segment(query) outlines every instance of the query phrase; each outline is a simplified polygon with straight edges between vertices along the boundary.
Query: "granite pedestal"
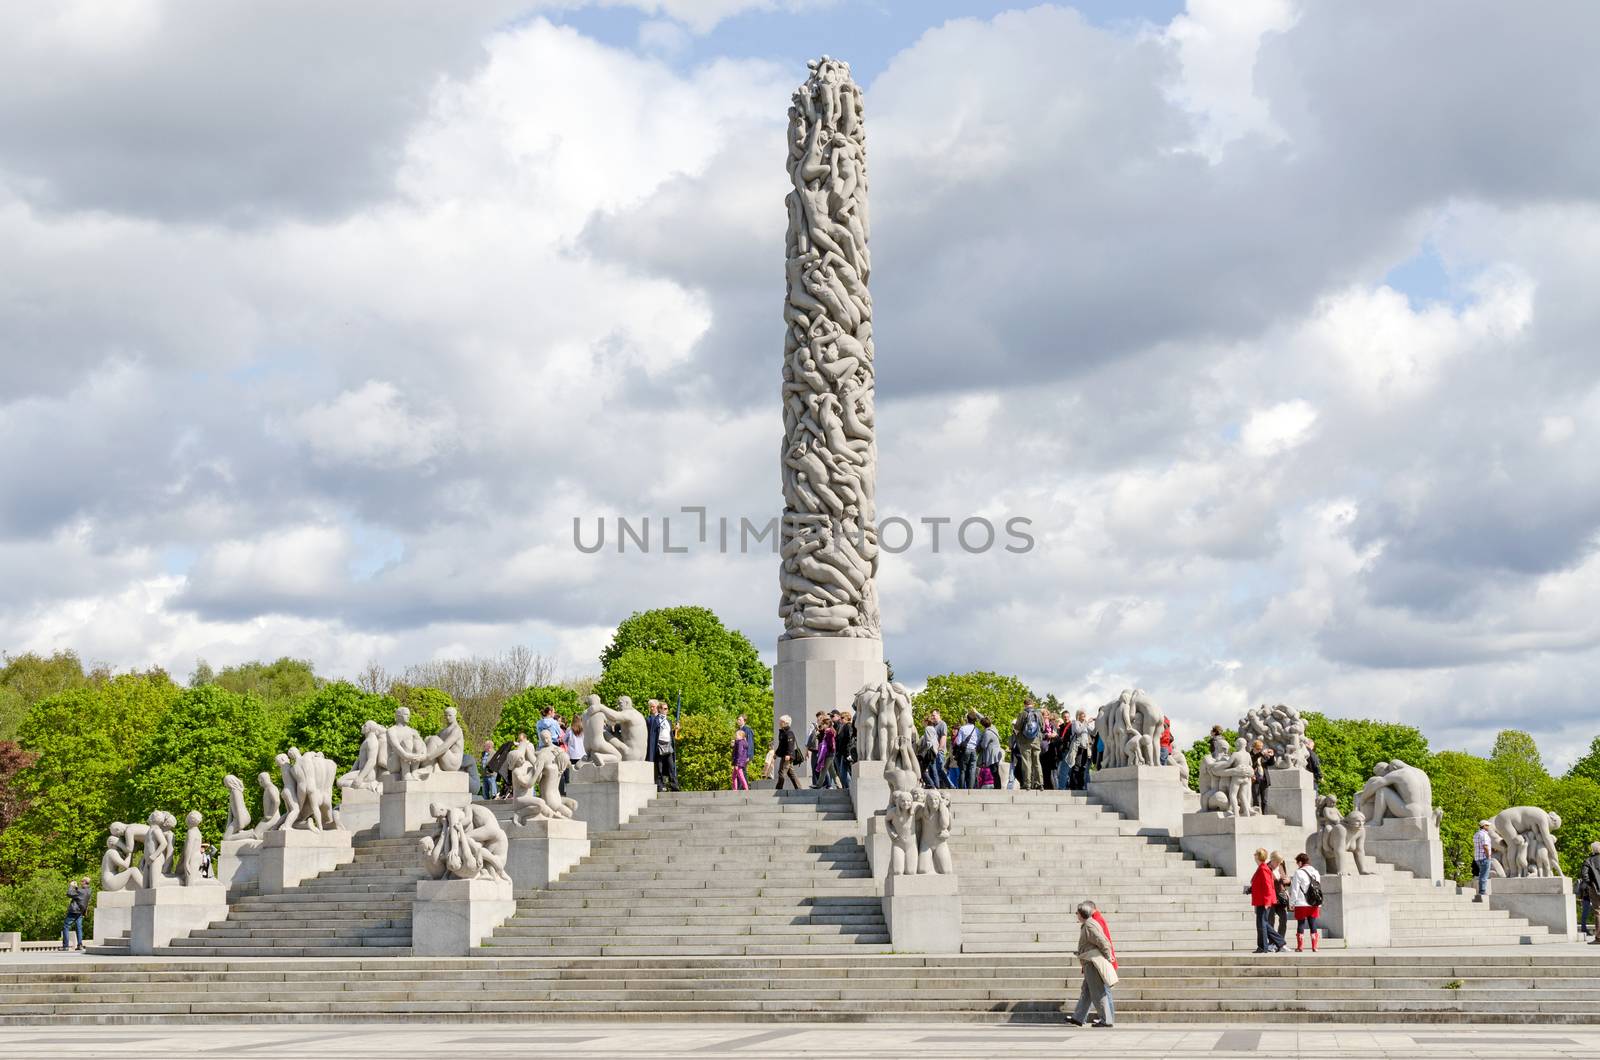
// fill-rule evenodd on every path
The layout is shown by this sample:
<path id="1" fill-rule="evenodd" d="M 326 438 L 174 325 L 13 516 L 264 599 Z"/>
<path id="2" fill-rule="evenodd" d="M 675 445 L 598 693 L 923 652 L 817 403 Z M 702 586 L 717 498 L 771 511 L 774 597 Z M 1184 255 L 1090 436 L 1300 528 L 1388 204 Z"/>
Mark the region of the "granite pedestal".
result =
<path id="1" fill-rule="evenodd" d="M 1389 901 L 1383 879 L 1379 876 L 1341 875 L 1325 873 L 1321 878 L 1324 896 L 1319 925 L 1351 947 L 1389 947 L 1392 938 Z"/>
<path id="2" fill-rule="evenodd" d="M 383 780 L 379 804 L 379 835 L 383 838 L 397 838 L 435 825 L 431 807 L 459 808 L 469 805 L 472 800 L 469 777 L 460 771 L 435 771 L 424 778 L 407 780 L 392 778 Z"/>
<path id="3" fill-rule="evenodd" d="M 329 830 L 317 831 L 297 829 L 267 831 L 257 857 L 258 870 L 257 891 L 261 894 L 274 894 L 298 886 L 301 882 L 354 860 L 351 834 L 346 831 Z"/>
<path id="4" fill-rule="evenodd" d="M 1285 767 L 1270 770 L 1270 785 L 1267 790 L 1266 809 L 1290 824 L 1303 828 L 1312 828 L 1316 827 L 1315 808 L 1315 787 L 1311 774 L 1302 768 Z"/>
<path id="5" fill-rule="evenodd" d="M 1576 941 L 1578 937 L 1577 911 L 1571 878 L 1563 877 L 1494 878 L 1490 883 L 1489 906 L 1548 929 L 1569 941 Z"/>
<path id="6" fill-rule="evenodd" d="M 1133 765 L 1099 770 L 1092 772 L 1087 791 L 1090 795 L 1125 817 L 1132 818 L 1148 828 L 1166 830 L 1169 835 L 1179 835 L 1183 827 L 1185 787 L 1180 784 L 1178 770 L 1168 766 Z"/>
<path id="7" fill-rule="evenodd" d="M 176 939 L 226 918 L 228 914 L 227 889 L 217 880 L 208 880 L 190 886 L 162 887 L 135 891 L 129 949 L 135 956 L 149 956 Z"/>
<path id="8" fill-rule="evenodd" d="M 888 679 L 881 640 L 868 638 L 816 636 L 779 640 L 773 677 L 774 697 L 773 741 L 776 745 L 777 717 L 790 715 L 797 740 L 804 747 L 816 712 L 849 708 L 856 694 L 866 685 L 882 683 Z M 809 757 L 803 767 L 797 767 L 796 772 L 809 774 L 811 762 Z"/>
<path id="9" fill-rule="evenodd" d="M 880 760 L 857 762 L 852 773 L 850 793 L 858 824 L 864 824 L 887 809 L 890 801 L 890 786 L 882 771 L 884 763 Z"/>
<path id="10" fill-rule="evenodd" d="M 353 787 L 340 789 L 339 819 L 342 826 L 358 838 L 378 834 L 380 823 L 381 791 Z"/>
<path id="11" fill-rule="evenodd" d="M 97 891 L 93 905 L 93 928 L 90 940 L 91 944 L 99 944 L 114 938 L 125 937 L 131 934 L 133 911 L 136 891 L 131 889 L 116 891 Z"/>
<path id="12" fill-rule="evenodd" d="M 1254 851 L 1259 848 L 1273 849 L 1279 845 L 1283 827 L 1282 822 L 1274 816 L 1263 814 L 1246 817 L 1230 817 L 1214 810 L 1183 815 L 1181 849 L 1229 876 L 1249 876 L 1255 869 Z"/>
<path id="13" fill-rule="evenodd" d="M 1395 867 L 1409 871 L 1419 877 L 1437 882 L 1443 880 L 1443 853 L 1439 830 L 1426 818 L 1388 818 L 1378 825 L 1368 825 L 1365 830 L 1365 849 L 1368 855 Z"/>
<path id="14" fill-rule="evenodd" d="M 888 834 L 885 815 L 881 814 L 869 818 L 866 823 L 866 832 L 865 845 L 869 866 L 877 893 L 881 896 L 884 892 L 884 885 L 889 873 L 892 847 L 892 842 Z"/>
<path id="15" fill-rule="evenodd" d="M 412 953 L 417 956 L 466 956 L 497 928 L 515 913 L 516 907 L 512 884 L 504 881 L 447 879 L 418 881 L 412 909 Z"/>
<path id="16" fill-rule="evenodd" d="M 897 953 L 959 954 L 962 946 L 962 908 L 957 875 L 922 874 L 918 875 L 888 875 L 884 882 L 882 905 L 893 949 Z"/>
<path id="17" fill-rule="evenodd" d="M 221 843 L 217 864 L 217 879 L 227 890 L 231 900 L 256 890 L 259 882 L 260 852 L 263 841 L 252 837 L 225 840 Z"/>
<path id="18" fill-rule="evenodd" d="M 574 818 L 587 824 L 589 835 L 615 830 L 630 820 L 656 796 L 653 763 L 646 761 L 623 762 L 595 765 L 586 765 L 574 771 L 569 779 L 567 795 L 577 802 Z"/>
<path id="19" fill-rule="evenodd" d="M 538 818 L 521 825 L 509 822 L 504 825 L 508 840 L 507 871 L 519 891 L 529 891 L 547 887 L 591 851 L 587 826 L 582 820 Z"/>

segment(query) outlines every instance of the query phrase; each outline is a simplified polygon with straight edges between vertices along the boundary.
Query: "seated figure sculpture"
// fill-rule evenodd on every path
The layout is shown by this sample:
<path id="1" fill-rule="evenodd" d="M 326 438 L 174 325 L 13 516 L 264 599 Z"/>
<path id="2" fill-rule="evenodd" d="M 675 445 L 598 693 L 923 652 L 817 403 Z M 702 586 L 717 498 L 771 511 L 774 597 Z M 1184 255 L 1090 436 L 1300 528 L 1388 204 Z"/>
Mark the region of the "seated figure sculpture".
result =
<path id="1" fill-rule="evenodd" d="M 1254 769 L 1245 738 L 1241 737 L 1237 741 L 1235 750 L 1227 757 L 1225 764 L 1214 762 L 1213 773 L 1224 785 L 1228 815 L 1238 817 L 1251 816 L 1255 811 L 1248 793 Z"/>
<path id="2" fill-rule="evenodd" d="M 1376 763 L 1372 775 L 1355 798 L 1355 808 L 1363 814 L 1369 826 L 1380 826 L 1386 819 L 1431 819 L 1433 815 L 1431 795 L 1431 782 L 1426 773 L 1399 760 Z"/>
<path id="3" fill-rule="evenodd" d="M 224 829 L 223 837 L 225 841 L 241 837 L 247 833 L 251 825 L 251 816 L 243 794 L 243 783 L 236 775 L 230 774 L 224 776 L 224 785 L 228 793 L 228 815 Z"/>
<path id="4" fill-rule="evenodd" d="M 422 739 L 420 751 L 401 750 L 396 752 L 405 758 L 417 777 L 426 778 L 436 768 L 444 772 L 459 771 L 462 762 L 464 750 L 464 734 L 457 720 L 457 709 L 449 706 L 444 713 L 444 726 L 438 734 Z"/>
<path id="5" fill-rule="evenodd" d="M 616 708 L 607 707 L 596 694 L 587 697 L 583 720 L 587 756 L 601 766 L 620 761 L 645 761 L 647 729 L 644 715 L 632 706 L 631 698 L 624 696 L 618 698 Z"/>
<path id="6" fill-rule="evenodd" d="M 467 880 L 482 879 L 510 882 L 505 867 L 508 840 L 492 811 L 476 804 L 465 807 L 443 807 L 436 804 L 430 808 L 438 831 L 432 836 L 424 836 L 419 841 L 425 865 L 436 879 L 454 878 Z"/>
<path id="7" fill-rule="evenodd" d="M 141 873 L 133 863 L 135 845 L 143 841 L 142 831 L 136 839 L 130 829 L 148 827 L 143 825 L 130 826 L 122 822 L 113 822 L 106 843 L 106 850 L 102 860 L 102 872 L 100 886 L 101 891 L 120 891 L 136 885 L 141 881 Z"/>
<path id="8" fill-rule="evenodd" d="M 387 749 L 387 734 L 385 728 L 373 719 L 363 723 L 362 738 L 354 768 L 337 779 L 336 785 L 341 788 L 354 788 L 375 792 L 381 790 L 379 773 L 386 759 Z"/>
<path id="9" fill-rule="evenodd" d="M 407 781 L 417 778 L 417 763 L 426 755 L 426 743 L 417 731 L 409 723 L 410 709 L 402 706 L 396 709 L 394 724 L 386 728 L 383 773 L 397 780 Z"/>

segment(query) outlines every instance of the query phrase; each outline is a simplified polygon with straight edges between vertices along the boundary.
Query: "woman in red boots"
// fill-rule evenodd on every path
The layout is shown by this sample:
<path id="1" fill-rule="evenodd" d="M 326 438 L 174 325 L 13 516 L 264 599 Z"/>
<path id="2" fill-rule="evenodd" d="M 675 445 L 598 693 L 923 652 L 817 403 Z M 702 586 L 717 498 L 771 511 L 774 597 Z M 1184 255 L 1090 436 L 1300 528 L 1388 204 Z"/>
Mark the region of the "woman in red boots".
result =
<path id="1" fill-rule="evenodd" d="M 1311 864 L 1307 853 L 1301 853 L 1296 856 L 1297 868 L 1290 881 L 1290 903 L 1297 926 L 1296 937 L 1296 952 L 1302 952 L 1305 933 L 1309 931 L 1312 952 L 1317 952 L 1319 933 L 1317 919 L 1320 914 L 1320 902 L 1313 903 L 1312 898 L 1320 899 L 1320 874 Z"/>

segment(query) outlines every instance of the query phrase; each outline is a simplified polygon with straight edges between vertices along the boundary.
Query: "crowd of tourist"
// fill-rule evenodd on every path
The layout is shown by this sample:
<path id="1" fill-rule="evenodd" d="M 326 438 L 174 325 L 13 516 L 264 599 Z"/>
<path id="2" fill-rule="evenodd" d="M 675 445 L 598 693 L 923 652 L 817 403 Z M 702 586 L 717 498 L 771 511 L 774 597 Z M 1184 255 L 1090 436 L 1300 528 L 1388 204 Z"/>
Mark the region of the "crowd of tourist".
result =
<path id="1" fill-rule="evenodd" d="M 1303 952 L 1308 936 L 1311 952 L 1317 952 L 1320 935 L 1318 920 L 1322 901 L 1321 876 L 1305 852 L 1295 855 L 1296 868 L 1289 872 L 1282 854 L 1259 847 L 1254 854 L 1257 867 L 1245 891 L 1250 895 L 1255 914 L 1256 936 L 1255 953 L 1285 952 L 1287 921 L 1292 916 L 1296 924 L 1296 952 Z"/>

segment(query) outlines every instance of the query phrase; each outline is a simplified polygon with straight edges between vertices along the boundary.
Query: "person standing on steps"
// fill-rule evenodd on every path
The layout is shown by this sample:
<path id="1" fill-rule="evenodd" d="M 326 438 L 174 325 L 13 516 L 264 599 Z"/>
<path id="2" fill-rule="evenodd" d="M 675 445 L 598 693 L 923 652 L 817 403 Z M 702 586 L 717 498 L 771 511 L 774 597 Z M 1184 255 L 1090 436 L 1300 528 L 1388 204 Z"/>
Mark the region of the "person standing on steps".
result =
<path id="1" fill-rule="evenodd" d="M 1276 753 L 1259 739 L 1253 743 L 1250 752 L 1253 770 L 1252 791 L 1254 805 L 1260 813 L 1267 813 L 1268 792 L 1271 784 L 1270 771 L 1276 760 Z"/>
<path id="2" fill-rule="evenodd" d="M 1478 829 L 1473 835 L 1473 863 L 1476 880 L 1476 894 L 1473 899 L 1473 903 L 1483 903 L 1487 891 L 1492 862 L 1493 835 L 1490 829 L 1490 821 L 1480 820 Z"/>
<path id="3" fill-rule="evenodd" d="M 1253 952 L 1259 954 L 1283 951 L 1285 944 L 1283 937 L 1273 931 L 1271 923 L 1271 911 L 1277 900 L 1275 876 L 1268 864 L 1269 852 L 1264 848 L 1258 848 L 1255 852 L 1256 869 L 1245 892 L 1249 894 L 1254 908 L 1257 946 Z"/>
<path id="4" fill-rule="evenodd" d="M 1012 723 L 1015 750 L 1013 764 L 1017 777 L 1018 786 L 1026 790 L 1042 790 L 1042 766 L 1040 750 L 1044 727 L 1036 702 L 1030 698 L 1024 700 L 1023 711 Z"/>
<path id="5" fill-rule="evenodd" d="M 837 768 L 841 787 L 848 790 L 851 785 L 856 752 L 855 747 L 855 731 L 852 712 L 847 709 L 839 712 L 835 727 L 835 752 L 837 760 Z"/>
<path id="6" fill-rule="evenodd" d="M 89 878 L 84 878 L 79 881 L 69 883 L 68 892 L 68 908 L 64 921 L 62 935 L 62 952 L 68 951 L 69 947 L 69 933 L 75 930 L 77 941 L 76 950 L 80 951 L 84 950 L 83 937 L 83 921 L 87 911 L 91 891 Z"/>
<path id="7" fill-rule="evenodd" d="M 1289 900 L 1297 926 L 1296 935 L 1296 953 L 1302 952 L 1305 934 L 1309 932 L 1312 953 L 1317 952 L 1319 937 L 1318 918 L 1320 914 L 1321 885 L 1319 872 L 1311 865 L 1309 856 L 1303 852 L 1296 856 L 1297 867 L 1291 879 Z"/>
<path id="8" fill-rule="evenodd" d="M 798 789 L 799 785 L 794 770 L 794 759 L 798 745 L 792 727 L 791 717 L 784 715 L 779 718 L 779 728 L 775 742 L 774 753 L 774 770 L 776 777 L 775 790 L 781 790 L 787 777 L 791 788 Z"/>
<path id="9" fill-rule="evenodd" d="M 1305 768 L 1312 776 L 1314 789 L 1314 793 L 1320 794 L 1322 779 L 1322 771 L 1319 757 L 1315 750 L 1315 742 L 1307 737 L 1304 742 L 1306 753 Z"/>
<path id="10" fill-rule="evenodd" d="M 736 728 L 733 735 L 731 756 L 732 762 L 731 790 L 750 790 L 745 770 L 752 757 L 744 728 Z"/>
<path id="11" fill-rule="evenodd" d="M 1082 977 L 1079 997 L 1073 1014 L 1067 1017 L 1068 1024 L 1084 1027 L 1092 1005 L 1098 1016 L 1091 1025 L 1108 1028 L 1114 1026 L 1114 1007 L 1111 990 L 1118 980 L 1114 955 L 1108 933 L 1103 926 L 1104 922 L 1093 902 L 1083 901 L 1076 909 L 1080 932 L 1076 955 L 1080 962 Z"/>
<path id="12" fill-rule="evenodd" d="M 498 777 L 489 764 L 495 755 L 495 747 L 491 740 L 485 740 L 480 757 L 480 778 L 482 786 L 480 793 L 482 798 L 491 800 L 498 799 Z"/>
<path id="13" fill-rule="evenodd" d="M 1582 914 L 1579 932 L 1586 936 L 1590 935 L 1589 922 L 1591 914 L 1596 904 L 1600 902 L 1600 840 L 1590 844 L 1590 854 L 1581 867 L 1579 873 L 1578 890 L 1582 903 Z M 1600 940 L 1600 920 L 1597 920 L 1594 936 Z"/>
<path id="14" fill-rule="evenodd" d="M 979 722 L 983 731 L 981 747 L 981 767 L 990 770 L 991 784 L 996 790 L 1000 789 L 1001 764 L 1004 759 L 999 732 L 989 717 L 980 715 Z"/>
<path id="15" fill-rule="evenodd" d="M 978 725 L 978 715 L 972 711 L 967 711 L 965 722 L 957 731 L 955 751 L 960 772 L 959 786 L 963 789 L 974 789 L 977 785 L 982 730 Z"/>
<path id="16" fill-rule="evenodd" d="M 919 756 L 923 771 L 923 784 L 930 789 L 948 786 L 948 779 L 941 783 L 945 770 L 945 761 L 948 738 L 948 727 L 936 709 L 929 714 L 924 724 Z"/>
<path id="17" fill-rule="evenodd" d="M 1272 851 L 1267 862 L 1274 875 L 1277 901 L 1272 910 L 1272 926 L 1277 935 L 1286 939 L 1286 930 L 1291 904 L 1291 877 L 1283 855 L 1276 851 Z"/>

